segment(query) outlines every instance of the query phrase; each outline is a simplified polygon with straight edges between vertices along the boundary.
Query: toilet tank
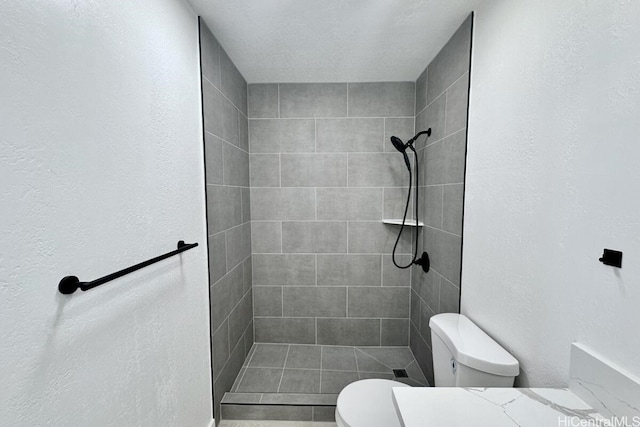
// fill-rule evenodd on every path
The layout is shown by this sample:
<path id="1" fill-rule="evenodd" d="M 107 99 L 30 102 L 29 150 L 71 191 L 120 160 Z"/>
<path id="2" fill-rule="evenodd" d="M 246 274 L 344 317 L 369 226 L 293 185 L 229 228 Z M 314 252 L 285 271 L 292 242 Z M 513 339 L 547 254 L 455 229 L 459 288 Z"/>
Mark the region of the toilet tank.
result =
<path id="1" fill-rule="evenodd" d="M 433 316 L 430 320 L 429 325 L 431 329 L 432 349 L 435 383 L 435 387 L 512 387 L 515 378 L 519 373 L 519 363 L 515 358 L 464 315 L 452 313 L 444 313 Z"/>

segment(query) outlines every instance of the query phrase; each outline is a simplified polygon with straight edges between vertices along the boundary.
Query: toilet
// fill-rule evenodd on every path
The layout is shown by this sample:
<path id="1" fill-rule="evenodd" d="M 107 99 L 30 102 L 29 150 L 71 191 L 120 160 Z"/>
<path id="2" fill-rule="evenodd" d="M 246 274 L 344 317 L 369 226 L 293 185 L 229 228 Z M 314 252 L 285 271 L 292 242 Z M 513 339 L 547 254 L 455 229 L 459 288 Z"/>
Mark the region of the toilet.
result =
<path id="1" fill-rule="evenodd" d="M 517 360 L 476 325 L 464 315 L 453 313 L 443 313 L 432 317 L 430 321 L 435 387 L 512 387 L 515 378 L 519 373 L 519 364 Z M 379 379 L 368 379 L 354 382 L 345 387 L 338 396 L 335 415 L 337 427 L 401 427 L 392 399 L 392 388 L 397 387 L 408 387 L 408 385 L 396 381 Z"/>
<path id="2" fill-rule="evenodd" d="M 401 427 L 392 402 L 392 387 L 410 387 L 409 385 L 395 381 L 383 379 L 366 379 L 351 383 L 340 392 L 337 402 L 335 415 L 337 427 Z"/>

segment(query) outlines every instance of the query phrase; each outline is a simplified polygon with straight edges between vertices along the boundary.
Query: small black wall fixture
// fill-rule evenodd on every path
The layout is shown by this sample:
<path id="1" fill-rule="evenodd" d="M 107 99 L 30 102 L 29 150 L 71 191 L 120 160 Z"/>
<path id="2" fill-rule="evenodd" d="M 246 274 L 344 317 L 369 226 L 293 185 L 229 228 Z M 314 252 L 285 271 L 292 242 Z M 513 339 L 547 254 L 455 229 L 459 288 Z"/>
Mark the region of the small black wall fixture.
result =
<path id="1" fill-rule="evenodd" d="M 621 268 L 622 262 L 622 253 L 623 252 L 609 249 L 604 249 L 603 254 L 599 261 L 606 265 L 612 266 L 614 267 Z"/>
<path id="2" fill-rule="evenodd" d="M 140 263 L 116 272 L 89 282 L 80 282 L 77 276 L 66 276 L 59 282 L 58 289 L 61 294 L 72 294 L 78 289 L 85 291 L 103 284 L 145 267 L 198 246 L 198 243 L 187 244 L 182 240 L 177 243 L 177 249 L 159 256 Z"/>

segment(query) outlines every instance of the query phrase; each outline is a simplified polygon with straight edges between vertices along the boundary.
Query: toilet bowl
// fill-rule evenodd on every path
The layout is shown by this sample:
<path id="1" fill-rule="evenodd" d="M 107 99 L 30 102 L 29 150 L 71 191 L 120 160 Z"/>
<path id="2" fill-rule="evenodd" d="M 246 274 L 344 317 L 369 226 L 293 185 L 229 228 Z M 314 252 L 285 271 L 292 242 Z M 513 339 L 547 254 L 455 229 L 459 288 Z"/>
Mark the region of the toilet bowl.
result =
<path id="1" fill-rule="evenodd" d="M 383 379 L 367 379 L 354 382 L 345 387 L 338 396 L 335 415 L 337 427 L 401 427 L 392 400 L 392 387 L 409 387 L 408 385 L 395 381 Z"/>
<path id="2" fill-rule="evenodd" d="M 429 324 L 431 329 L 432 349 L 435 387 L 511 387 L 519 371 L 519 365 L 517 360 L 469 319 L 463 315 L 452 313 L 444 313 L 431 317 Z M 378 379 L 368 379 L 351 383 L 341 391 L 338 397 L 335 416 L 338 427 L 399 427 L 400 423 L 392 399 L 392 388 L 397 387 L 408 387 L 408 385 L 395 381 Z"/>

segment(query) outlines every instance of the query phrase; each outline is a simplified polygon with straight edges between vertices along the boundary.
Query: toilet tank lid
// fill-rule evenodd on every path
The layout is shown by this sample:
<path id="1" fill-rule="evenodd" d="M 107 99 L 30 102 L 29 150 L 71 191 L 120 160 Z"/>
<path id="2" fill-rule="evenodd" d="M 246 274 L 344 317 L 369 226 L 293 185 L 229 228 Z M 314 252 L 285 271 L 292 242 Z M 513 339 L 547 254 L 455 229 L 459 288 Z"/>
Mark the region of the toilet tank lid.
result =
<path id="1" fill-rule="evenodd" d="M 457 362 L 475 369 L 495 375 L 506 376 L 517 376 L 519 372 L 519 363 L 515 358 L 464 315 L 453 313 L 441 313 L 430 318 L 429 325 L 431 329 L 445 344 Z"/>

